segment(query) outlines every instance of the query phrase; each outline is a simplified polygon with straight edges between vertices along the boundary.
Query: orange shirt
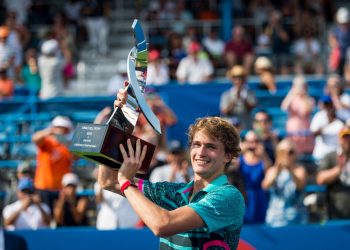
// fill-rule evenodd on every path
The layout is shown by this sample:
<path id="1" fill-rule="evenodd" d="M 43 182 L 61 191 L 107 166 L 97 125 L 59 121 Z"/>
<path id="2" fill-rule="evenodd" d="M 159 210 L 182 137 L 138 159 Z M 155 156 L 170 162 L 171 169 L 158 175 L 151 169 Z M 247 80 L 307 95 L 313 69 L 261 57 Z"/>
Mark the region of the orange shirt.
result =
<path id="1" fill-rule="evenodd" d="M 64 174 L 71 172 L 71 168 L 73 161 L 73 156 L 65 145 L 61 143 L 53 136 L 48 136 L 42 140 L 44 140 L 42 144 L 38 148 L 37 161 L 37 165 L 34 182 L 36 188 L 40 189 L 53 191 L 57 191 L 61 189 L 61 181 Z"/>
<path id="2" fill-rule="evenodd" d="M 14 88 L 13 81 L 9 79 L 0 79 L 0 98 L 3 97 L 8 97 L 13 96 Z"/>

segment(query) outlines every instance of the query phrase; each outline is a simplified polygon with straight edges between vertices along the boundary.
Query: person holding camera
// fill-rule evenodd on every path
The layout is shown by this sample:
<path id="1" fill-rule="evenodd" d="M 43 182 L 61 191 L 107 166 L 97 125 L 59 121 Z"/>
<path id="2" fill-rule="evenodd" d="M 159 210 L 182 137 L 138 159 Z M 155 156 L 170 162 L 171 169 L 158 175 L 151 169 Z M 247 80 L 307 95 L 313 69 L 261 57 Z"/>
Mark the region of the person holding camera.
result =
<path id="1" fill-rule="evenodd" d="M 271 226 L 275 227 L 284 226 L 291 224 L 297 224 L 306 222 L 306 212 L 302 204 L 302 194 L 306 184 L 307 174 L 305 168 L 296 162 L 297 156 L 296 147 L 291 139 L 284 139 L 277 145 L 276 156 L 276 161 L 274 165 L 266 171 L 266 175 L 262 182 L 263 189 L 268 190 L 270 194 L 269 204 L 266 215 L 266 223 Z"/>
<path id="2" fill-rule="evenodd" d="M 49 227 L 51 220 L 51 212 L 49 206 L 41 201 L 40 195 L 35 191 L 34 185 L 32 179 L 25 177 L 19 180 L 17 190 L 18 200 L 15 202 L 5 206 L 3 211 L 4 225 L 6 229 L 29 229 L 36 230 L 36 229 Z"/>
<path id="3" fill-rule="evenodd" d="M 242 150 L 242 154 L 239 158 L 235 167 L 238 170 L 243 182 L 243 190 L 245 197 L 246 209 L 244 218 L 244 222 L 249 224 L 264 223 L 268 198 L 265 191 L 261 188 L 261 183 L 265 175 L 265 170 L 272 164 L 266 152 L 263 144 L 257 135 L 255 131 L 251 130 L 247 132 L 241 145 Z"/>

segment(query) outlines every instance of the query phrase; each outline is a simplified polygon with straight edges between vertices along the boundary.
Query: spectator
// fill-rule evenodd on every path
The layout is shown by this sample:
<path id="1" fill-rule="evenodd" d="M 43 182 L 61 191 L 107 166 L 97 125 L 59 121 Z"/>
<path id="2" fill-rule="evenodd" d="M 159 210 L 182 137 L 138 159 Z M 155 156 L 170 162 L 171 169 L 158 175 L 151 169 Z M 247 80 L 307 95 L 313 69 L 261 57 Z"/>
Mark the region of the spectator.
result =
<path id="1" fill-rule="evenodd" d="M 338 75 L 330 75 L 327 80 L 327 82 L 325 88 L 325 94 L 330 96 L 335 107 L 337 116 L 340 119 L 345 122 L 349 119 L 350 119 L 350 95 L 344 91 L 344 84 L 340 76 Z"/>
<path id="2" fill-rule="evenodd" d="M 350 219 L 350 127 L 345 127 L 340 130 L 338 134 L 339 146 L 336 150 L 324 155 L 319 165 L 318 172 L 316 178 L 317 184 L 323 185 L 327 185 L 328 213 L 330 219 Z"/>
<path id="3" fill-rule="evenodd" d="M 169 70 L 167 64 L 162 60 L 160 56 L 160 52 L 155 49 L 150 51 L 148 55 L 147 76 L 146 83 L 149 84 L 158 85 L 156 86 L 168 84 L 169 80 Z"/>
<path id="4" fill-rule="evenodd" d="M 281 109 L 288 112 L 288 119 L 286 125 L 286 131 L 290 139 L 295 143 L 296 147 L 296 155 L 311 153 L 313 149 L 314 145 L 313 135 L 310 132 L 310 126 L 311 116 L 313 111 L 315 107 L 315 100 L 308 94 L 307 90 L 307 84 L 303 76 L 298 76 L 294 78 L 292 87 L 291 89 L 283 100 L 281 105 Z"/>
<path id="5" fill-rule="evenodd" d="M 3 100 L 12 97 L 14 93 L 14 84 L 12 80 L 8 78 L 7 72 L 7 68 L 0 68 L 0 100 Z"/>
<path id="6" fill-rule="evenodd" d="M 257 101 L 255 95 L 248 89 L 246 84 L 247 74 L 242 66 L 236 65 L 232 69 L 228 71 L 227 76 L 232 82 L 232 87 L 221 95 L 220 102 L 220 111 L 222 115 L 229 117 L 236 116 L 240 120 L 242 129 L 251 129 L 251 111 L 255 106 Z"/>
<path id="7" fill-rule="evenodd" d="M 269 158 L 271 163 L 275 163 L 275 149 L 278 141 L 278 137 L 277 136 L 272 130 L 272 118 L 266 111 L 263 110 L 257 111 L 254 116 L 254 120 L 253 127 L 254 131 L 258 137 L 258 138 L 262 143 L 264 145 L 265 151 Z"/>
<path id="8" fill-rule="evenodd" d="M 59 45 L 56 39 L 51 39 L 46 41 L 42 44 L 41 49 L 42 54 L 40 56 L 38 60 L 39 70 L 40 76 L 42 80 L 42 85 L 40 93 L 40 97 L 44 99 L 55 97 L 63 94 L 64 84 L 63 73 L 64 65 L 64 61 L 59 55 Z"/>
<path id="9" fill-rule="evenodd" d="M 271 165 L 271 163 L 266 153 L 263 145 L 257 136 L 254 131 L 248 131 L 245 136 L 243 141 L 241 145 L 242 150 L 242 154 L 239 158 L 237 164 L 240 174 L 243 178 L 244 192 L 246 199 L 246 210 L 244 218 L 244 222 L 249 224 L 262 223 L 265 221 L 266 210 L 267 206 L 268 199 L 267 195 L 261 186 L 262 181 L 264 178 L 266 169 Z"/>
<path id="10" fill-rule="evenodd" d="M 25 178 L 33 180 L 34 176 L 34 172 L 32 168 L 30 166 L 28 162 L 24 161 L 20 163 L 19 164 L 16 171 L 17 179 L 18 181 L 24 178 Z M 18 200 L 17 194 L 17 190 L 10 189 L 12 190 L 8 191 L 7 196 L 6 194 L 5 204 L 9 204 L 14 202 Z"/>
<path id="11" fill-rule="evenodd" d="M 73 57 L 74 57 L 76 53 L 75 40 L 75 35 L 69 25 L 68 20 L 66 16 L 63 11 L 59 11 L 61 12 L 56 13 L 53 19 L 53 24 L 51 29 L 52 33 L 52 38 L 56 40 L 59 45 L 59 49 L 61 52 L 65 62 L 63 70 L 64 84 L 64 88 L 68 88 L 70 80 L 74 77 L 75 73 Z"/>
<path id="12" fill-rule="evenodd" d="M 344 72 L 345 59 L 347 50 L 350 46 L 350 15 L 349 11 L 346 7 L 342 7 L 337 10 L 336 17 L 336 23 L 329 33 L 329 39 L 330 45 L 333 50 L 330 55 L 332 60 L 335 62 L 332 62 L 333 66 L 334 73 L 338 73 L 342 77 Z"/>
<path id="13" fill-rule="evenodd" d="M 278 227 L 306 222 L 306 212 L 302 205 L 302 193 L 306 183 L 307 174 L 303 166 L 297 164 L 296 147 L 290 139 L 284 139 L 278 144 L 276 154 L 276 163 L 271 168 L 267 169 L 266 174 L 262 182 L 263 189 L 268 190 L 270 194 L 269 197 L 269 203 L 266 215 L 266 223 L 271 226 Z"/>
<path id="14" fill-rule="evenodd" d="M 8 39 L 10 32 L 7 26 L 0 26 L 0 68 L 7 68 L 8 72 L 8 77 L 12 79 L 14 82 L 15 78 L 15 75 L 17 66 L 19 65 L 18 56 L 17 52 L 15 48 L 14 49 L 10 43 L 9 45 Z"/>
<path id="15" fill-rule="evenodd" d="M 63 10 L 69 22 L 76 25 L 80 21 L 81 17 L 81 10 L 83 6 L 83 4 L 82 0 L 67 0 L 69 1 L 65 1 L 64 5 Z"/>
<path id="16" fill-rule="evenodd" d="M 53 202 L 58 196 L 57 192 L 62 188 L 61 184 L 62 178 L 66 173 L 71 172 L 71 168 L 73 161 L 73 157 L 67 146 L 68 145 L 73 127 L 71 120 L 67 117 L 61 116 L 57 116 L 52 120 L 51 124 L 48 128 L 35 132 L 32 137 L 32 140 L 36 145 L 38 149 L 37 158 L 37 165 L 34 179 L 36 188 L 38 189 L 46 203 L 50 205 L 51 211 L 53 206 Z"/>
<path id="17" fill-rule="evenodd" d="M 192 175 L 189 169 L 189 164 L 186 158 L 186 154 L 184 149 L 179 141 L 174 140 L 169 142 L 168 146 L 168 150 L 167 159 L 168 164 L 158 167 L 153 171 L 150 177 L 150 182 L 165 182 L 163 181 L 180 183 L 183 182 L 188 182 L 192 179 Z"/>
<path id="18" fill-rule="evenodd" d="M 330 96 L 322 96 L 320 99 L 320 109 L 313 117 L 311 121 L 310 128 L 311 131 L 315 137 L 315 144 L 312 155 L 317 162 L 323 158 L 326 154 L 336 150 L 338 143 L 337 139 L 337 135 L 344 125 L 343 122 L 336 117 L 336 111 L 334 105 Z"/>
<path id="19" fill-rule="evenodd" d="M 176 73 L 179 63 L 182 59 L 186 57 L 186 51 L 184 48 L 182 41 L 182 37 L 180 34 L 176 33 L 172 33 L 169 37 L 169 42 L 168 49 L 169 53 L 168 57 L 169 61 L 169 66 L 170 78 L 173 79 L 177 79 Z"/>
<path id="20" fill-rule="evenodd" d="M 66 173 L 62 179 L 62 189 L 59 194 L 59 197 L 54 206 L 54 216 L 56 223 L 58 227 L 83 226 L 87 226 L 88 224 L 87 211 L 88 201 L 87 197 L 77 197 L 76 190 L 80 183 L 79 179 L 77 175 L 73 173 Z"/>
<path id="21" fill-rule="evenodd" d="M 113 194 L 112 192 L 102 189 L 96 181 L 94 187 L 96 198 L 97 209 L 96 228 L 99 230 L 111 230 L 127 228 L 135 228 L 139 220 L 139 218 L 130 205 L 127 199 L 121 196 Z"/>
<path id="22" fill-rule="evenodd" d="M 251 71 L 254 59 L 254 53 L 253 48 L 251 42 L 247 39 L 244 28 L 240 25 L 236 25 L 232 30 L 232 37 L 230 41 L 226 43 L 225 48 L 225 60 L 228 68 L 232 68 L 234 66 L 238 64 L 243 65 L 245 71 L 249 74 Z"/>
<path id="23" fill-rule="evenodd" d="M 16 48 L 17 52 L 19 55 L 19 63 L 22 63 L 22 53 L 23 51 L 27 46 L 30 41 L 31 35 L 29 31 L 25 25 L 18 22 L 18 18 L 17 13 L 12 11 L 8 11 L 6 16 L 5 25 L 9 28 L 10 32 L 9 37 L 9 43 L 15 48 Z"/>
<path id="24" fill-rule="evenodd" d="M 109 29 L 108 25 L 107 18 L 109 14 L 109 0 L 92 1 L 94 0 L 84 0 L 84 4 L 82 8 L 82 11 L 88 33 L 89 44 L 94 50 L 102 55 L 107 55 L 109 49 L 108 42 L 108 37 Z"/>
<path id="25" fill-rule="evenodd" d="M 15 83 L 19 83 L 20 82 L 20 78 L 21 68 L 23 61 L 23 51 L 24 49 L 28 44 L 30 40 L 30 33 L 27 28 L 23 25 L 19 24 L 16 20 L 17 16 L 15 12 L 8 12 L 7 15 L 5 22 L 6 27 L 9 29 L 9 35 L 7 39 L 7 42 L 9 46 L 13 49 L 14 53 L 14 59 L 13 66 L 14 72 L 9 75 L 12 77 Z"/>
<path id="26" fill-rule="evenodd" d="M 196 84 L 205 83 L 211 80 L 212 76 L 214 72 L 213 66 L 210 60 L 199 57 L 199 53 L 201 49 L 200 43 L 196 42 L 191 42 L 188 48 L 188 56 L 182 59 L 179 64 L 176 73 L 177 79 L 180 84 L 188 83 L 191 84 Z"/>
<path id="27" fill-rule="evenodd" d="M 225 44 L 223 40 L 219 37 L 218 31 L 216 28 L 212 27 L 209 32 L 208 35 L 203 38 L 202 42 L 204 50 L 208 53 L 210 59 L 215 67 L 223 67 L 224 65 L 222 58 L 224 54 L 225 48 Z"/>
<path id="28" fill-rule="evenodd" d="M 259 76 L 260 82 L 259 89 L 263 90 L 267 90 L 270 94 L 275 94 L 277 90 L 276 80 L 275 77 L 275 72 L 272 63 L 269 58 L 262 56 L 257 58 L 254 65 L 255 73 Z"/>
<path id="29" fill-rule="evenodd" d="M 37 94 L 40 92 L 41 88 L 41 78 L 39 73 L 39 69 L 36 50 L 33 48 L 29 48 L 25 54 L 25 63 L 22 68 L 22 73 L 21 73 L 24 84 L 31 92 Z"/>
<path id="30" fill-rule="evenodd" d="M 321 75 L 324 73 L 324 69 L 321 58 L 321 45 L 318 39 L 311 34 L 309 30 L 305 30 L 301 37 L 295 42 L 294 49 L 296 59 L 294 63 L 294 72 L 297 74 L 316 74 Z"/>
<path id="31" fill-rule="evenodd" d="M 290 56 L 291 35 L 283 19 L 282 14 L 276 10 L 271 13 L 269 21 L 267 28 L 269 32 L 272 48 L 273 60 L 273 65 L 278 65 L 277 72 L 281 74 L 287 74 L 290 72 L 290 68 L 291 60 L 289 60 Z"/>
<path id="32" fill-rule="evenodd" d="M 50 213 L 50 209 L 47 204 L 42 202 L 39 194 L 35 190 L 33 182 L 30 178 L 23 178 L 18 181 L 17 191 L 18 201 L 17 201 L 6 206 L 3 211 L 4 223 L 7 229 L 30 229 L 34 230 L 36 229 L 49 227 L 51 219 Z"/>

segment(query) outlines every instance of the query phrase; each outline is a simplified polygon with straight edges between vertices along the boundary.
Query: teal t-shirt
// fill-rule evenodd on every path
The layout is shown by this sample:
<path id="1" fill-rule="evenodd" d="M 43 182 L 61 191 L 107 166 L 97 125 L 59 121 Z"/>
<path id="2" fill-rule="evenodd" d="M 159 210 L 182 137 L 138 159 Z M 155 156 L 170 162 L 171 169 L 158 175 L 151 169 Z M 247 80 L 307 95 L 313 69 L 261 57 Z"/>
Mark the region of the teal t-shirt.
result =
<path id="1" fill-rule="evenodd" d="M 39 72 L 33 73 L 30 70 L 28 65 L 24 65 L 24 66 L 22 69 L 22 77 L 24 81 L 26 87 L 27 87 L 32 91 L 36 93 L 37 93 L 40 91 L 41 87 L 41 78 L 39 74 Z"/>
<path id="2" fill-rule="evenodd" d="M 179 207 L 187 205 L 196 211 L 205 223 L 205 227 L 196 229 L 164 238 L 160 238 L 160 249 L 236 249 L 238 244 L 240 232 L 243 223 L 244 211 L 244 201 L 240 192 L 233 186 L 229 184 L 226 176 L 222 175 L 216 179 L 202 190 L 195 194 L 190 203 L 189 198 L 193 188 L 193 181 L 189 183 L 171 183 L 167 182 L 153 183 L 146 181 L 141 181 L 139 185 L 146 197 L 165 209 L 169 210 L 173 210 Z"/>

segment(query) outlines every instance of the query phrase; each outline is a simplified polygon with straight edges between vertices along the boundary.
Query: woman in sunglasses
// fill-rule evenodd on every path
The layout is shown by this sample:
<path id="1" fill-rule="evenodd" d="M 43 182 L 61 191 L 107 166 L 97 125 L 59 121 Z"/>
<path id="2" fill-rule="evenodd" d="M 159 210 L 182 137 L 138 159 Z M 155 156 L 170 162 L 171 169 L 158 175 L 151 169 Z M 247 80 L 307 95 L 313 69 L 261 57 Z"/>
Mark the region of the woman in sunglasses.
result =
<path id="1" fill-rule="evenodd" d="M 262 182 L 262 187 L 270 192 L 270 198 L 266 216 L 266 223 L 271 226 L 275 227 L 284 226 L 290 224 L 297 224 L 305 222 L 305 213 L 302 204 L 302 192 L 306 183 L 306 172 L 303 166 L 299 165 L 296 161 L 296 151 L 293 142 L 289 139 L 284 139 L 277 145 L 276 154 L 276 160 L 275 165 L 267 169 L 264 180 Z"/>

